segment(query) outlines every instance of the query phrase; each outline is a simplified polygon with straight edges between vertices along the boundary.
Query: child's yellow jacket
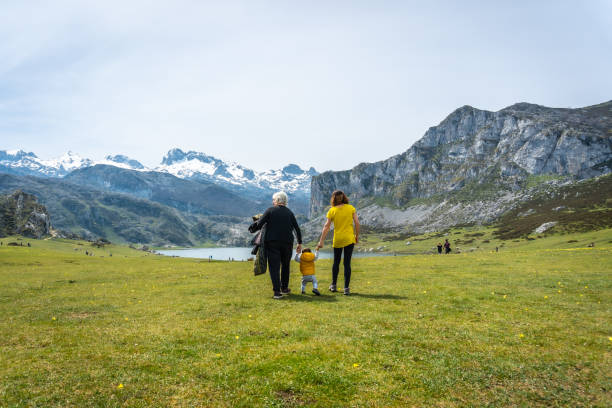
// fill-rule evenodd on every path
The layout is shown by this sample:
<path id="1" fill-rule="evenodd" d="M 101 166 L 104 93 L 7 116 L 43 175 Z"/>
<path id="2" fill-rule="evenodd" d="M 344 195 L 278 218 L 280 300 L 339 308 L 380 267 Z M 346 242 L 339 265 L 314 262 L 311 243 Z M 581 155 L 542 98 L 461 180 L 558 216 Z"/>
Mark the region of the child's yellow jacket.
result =
<path id="1" fill-rule="evenodd" d="M 315 258 L 315 254 L 308 252 L 303 252 L 300 257 L 300 272 L 304 275 L 315 275 L 315 266 L 314 262 Z"/>

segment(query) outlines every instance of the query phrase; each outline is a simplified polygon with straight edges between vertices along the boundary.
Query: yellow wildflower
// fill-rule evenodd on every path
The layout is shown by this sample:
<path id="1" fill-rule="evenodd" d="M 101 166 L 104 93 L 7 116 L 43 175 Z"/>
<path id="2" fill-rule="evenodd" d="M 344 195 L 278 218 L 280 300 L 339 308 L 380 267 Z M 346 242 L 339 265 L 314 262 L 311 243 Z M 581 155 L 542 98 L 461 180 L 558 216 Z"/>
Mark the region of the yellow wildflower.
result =
<path id="1" fill-rule="evenodd" d="M 359 366 L 359 364 L 357 363 L 353 363 L 353 367 L 356 368 L 360 367 Z"/>
<path id="2" fill-rule="evenodd" d="M 124 387 L 122 383 L 120 383 L 117 387 L 117 389 L 123 389 Z"/>
<path id="3" fill-rule="evenodd" d="M 521 338 L 524 338 L 524 334 L 520 333 L 522 334 L 519 334 L 520 339 Z"/>
<path id="4" fill-rule="evenodd" d="M 239 339 L 239 336 L 237 335 L 236 334 L 235 339 Z"/>
<path id="5" fill-rule="evenodd" d="M 54 317 L 53 315 L 52 320 L 55 321 L 56 319 L 55 315 Z"/>
<path id="6" fill-rule="evenodd" d="M 545 295 L 544 298 L 547 299 L 549 297 Z"/>

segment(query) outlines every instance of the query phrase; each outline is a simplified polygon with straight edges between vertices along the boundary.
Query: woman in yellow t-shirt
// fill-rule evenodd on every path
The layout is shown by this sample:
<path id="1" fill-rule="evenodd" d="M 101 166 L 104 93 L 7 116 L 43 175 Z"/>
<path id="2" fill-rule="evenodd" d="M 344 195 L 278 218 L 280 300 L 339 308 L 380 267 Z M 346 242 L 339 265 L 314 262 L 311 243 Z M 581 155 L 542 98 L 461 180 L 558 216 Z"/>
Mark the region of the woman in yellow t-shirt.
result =
<path id="1" fill-rule="evenodd" d="M 332 283 L 329 288 L 330 291 L 337 292 L 337 279 L 339 271 L 339 266 L 343 251 L 344 253 L 344 295 L 349 295 L 350 291 L 349 287 L 351 275 L 351 259 L 354 246 L 358 242 L 360 225 L 358 219 L 355 208 L 350 204 L 347 196 L 341 190 L 337 190 L 332 193 L 331 200 L 331 207 L 327 214 L 327 219 L 322 231 L 321 237 L 317 246 L 317 250 L 323 247 L 324 241 L 330 229 L 332 222 L 334 225 L 334 234 L 333 238 L 334 260 L 332 270 Z"/>

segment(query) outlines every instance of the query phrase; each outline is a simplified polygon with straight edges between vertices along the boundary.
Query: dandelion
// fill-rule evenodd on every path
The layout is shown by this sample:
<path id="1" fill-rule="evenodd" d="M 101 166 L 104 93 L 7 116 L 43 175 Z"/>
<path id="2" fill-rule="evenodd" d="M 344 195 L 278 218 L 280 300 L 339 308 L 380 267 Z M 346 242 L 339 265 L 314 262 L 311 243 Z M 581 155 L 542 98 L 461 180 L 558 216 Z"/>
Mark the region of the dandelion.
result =
<path id="1" fill-rule="evenodd" d="M 608 337 L 609 341 L 612 341 L 612 337 Z"/>
<path id="2" fill-rule="evenodd" d="M 548 296 L 546 295 L 545 294 L 544 299 L 548 299 Z"/>
<path id="3" fill-rule="evenodd" d="M 507 295 L 503 295 L 503 298 L 506 299 L 507 297 Z"/>
<path id="4" fill-rule="evenodd" d="M 558 285 L 561 285 L 561 282 L 559 280 Z"/>
<path id="5" fill-rule="evenodd" d="M 122 383 L 120 383 L 117 387 L 117 389 L 123 389 L 124 387 Z"/>
<path id="6" fill-rule="evenodd" d="M 519 334 L 520 339 L 521 338 L 524 338 L 524 334 L 520 333 L 522 334 Z"/>
<path id="7" fill-rule="evenodd" d="M 129 320 L 128 317 L 123 318 L 126 320 L 124 321 L 128 321 Z"/>
<path id="8" fill-rule="evenodd" d="M 217 352 L 216 357 L 221 357 L 221 355 L 222 354 L 218 353 Z"/>
<path id="9" fill-rule="evenodd" d="M 583 287 L 586 289 L 588 289 L 588 286 Z"/>
<path id="10" fill-rule="evenodd" d="M 561 293 L 561 290 L 558 290 L 558 293 Z"/>
<path id="11" fill-rule="evenodd" d="M 250 314 L 247 316 L 250 318 L 253 316 Z"/>
<path id="12" fill-rule="evenodd" d="M 53 315 L 52 320 L 55 321 L 56 319 L 55 315 L 54 317 Z"/>
<path id="13" fill-rule="evenodd" d="M 495 292 L 491 292 L 491 295 L 495 295 Z"/>
<path id="14" fill-rule="evenodd" d="M 422 292 L 425 294 L 428 292 L 425 290 Z"/>
<path id="15" fill-rule="evenodd" d="M 530 309 L 526 308 L 525 307 L 525 311 L 528 311 Z"/>
<path id="16" fill-rule="evenodd" d="M 580 297 L 583 297 L 585 295 L 581 294 L 580 293 Z"/>
<path id="17" fill-rule="evenodd" d="M 360 367 L 359 366 L 359 364 L 357 363 L 353 363 L 353 367 L 356 368 Z"/>
<path id="18" fill-rule="evenodd" d="M 236 334 L 235 339 L 239 339 L 239 336 L 237 335 Z"/>

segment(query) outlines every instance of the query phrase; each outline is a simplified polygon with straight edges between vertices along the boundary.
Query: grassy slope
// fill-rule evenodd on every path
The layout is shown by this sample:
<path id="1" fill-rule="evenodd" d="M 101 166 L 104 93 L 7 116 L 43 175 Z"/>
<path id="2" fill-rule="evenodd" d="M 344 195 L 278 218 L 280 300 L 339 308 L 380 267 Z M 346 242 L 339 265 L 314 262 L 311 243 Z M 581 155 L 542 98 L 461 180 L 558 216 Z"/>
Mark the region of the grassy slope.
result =
<path id="1" fill-rule="evenodd" d="M 328 294 L 321 297 L 294 295 L 280 301 L 272 301 L 268 277 L 252 277 L 250 263 L 211 263 L 195 260 L 159 257 L 121 247 L 94 249 L 95 257 L 85 257 L 83 247 L 72 241 L 32 241 L 33 248 L 0 246 L 0 406 L 325 406 L 607 406 L 612 397 L 612 280 L 612 230 L 599 231 L 509 243 L 498 253 L 483 251 L 446 256 L 426 255 L 354 260 L 353 297 Z M 329 261 L 319 261 L 317 267 L 322 288 L 329 284 Z M 293 275 L 291 287 L 298 290 L 298 277 Z M 585 242 L 596 242 L 595 248 L 584 248 Z"/>

